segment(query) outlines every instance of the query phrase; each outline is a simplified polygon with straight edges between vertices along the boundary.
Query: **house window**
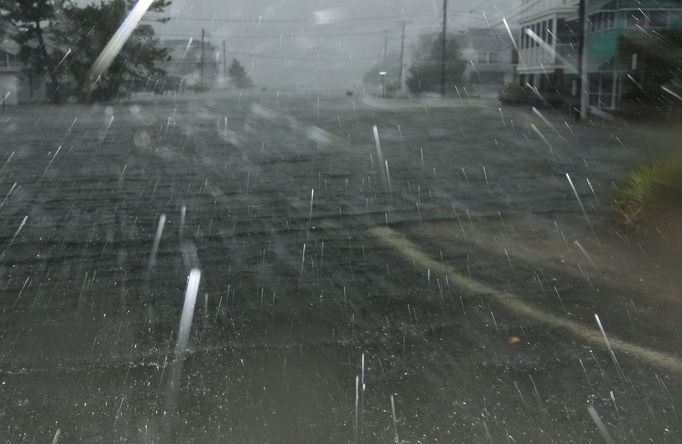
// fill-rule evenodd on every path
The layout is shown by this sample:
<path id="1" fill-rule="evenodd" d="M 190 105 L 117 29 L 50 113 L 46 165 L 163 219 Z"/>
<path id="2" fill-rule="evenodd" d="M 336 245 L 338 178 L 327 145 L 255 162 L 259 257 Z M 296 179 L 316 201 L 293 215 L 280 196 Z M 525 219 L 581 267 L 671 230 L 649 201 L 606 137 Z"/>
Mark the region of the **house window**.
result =
<path id="1" fill-rule="evenodd" d="M 526 47 L 528 48 L 532 48 L 533 46 L 533 42 L 531 38 L 529 33 L 532 31 L 532 26 L 530 26 L 526 28 L 525 33 Z"/>
<path id="2" fill-rule="evenodd" d="M 14 54 L 9 53 L 3 50 L 0 50 L 0 66 L 5 67 L 17 66 L 16 65 L 16 55 Z"/>
<path id="3" fill-rule="evenodd" d="M 485 52 L 479 52 L 478 55 L 478 63 L 480 64 L 484 64 L 488 62 L 487 55 L 487 53 Z"/>
<path id="4" fill-rule="evenodd" d="M 666 27 L 668 24 L 668 17 L 666 11 L 657 10 L 649 11 L 649 27 Z"/>
<path id="5" fill-rule="evenodd" d="M 589 30 L 592 32 L 612 28 L 615 23 L 615 11 L 603 11 L 591 15 L 589 18 Z"/>
<path id="6" fill-rule="evenodd" d="M 547 31 L 548 21 L 543 21 L 541 25 L 542 26 L 540 38 L 541 36 L 542 40 L 546 42 L 547 40 Z"/>
<path id="7" fill-rule="evenodd" d="M 490 52 L 489 55 L 489 63 L 498 63 L 498 59 L 497 54 L 496 52 Z"/>
<path id="8" fill-rule="evenodd" d="M 668 12 L 661 10 L 648 10 L 644 11 L 640 10 L 632 11 L 628 12 L 627 23 L 627 27 L 664 27 L 668 26 Z"/>
<path id="9" fill-rule="evenodd" d="M 526 48 L 526 27 L 524 26 L 522 27 L 521 28 L 520 45 L 521 49 Z"/>
<path id="10" fill-rule="evenodd" d="M 561 43 L 564 41 L 570 40 L 571 32 L 570 28 L 566 24 L 565 19 L 558 18 L 557 21 L 556 31 L 557 43 Z"/>
<path id="11" fill-rule="evenodd" d="M 627 26 L 632 28 L 639 27 L 644 27 L 647 25 L 645 24 L 646 18 L 644 13 L 640 10 L 636 11 L 629 11 L 627 19 Z"/>
<path id="12" fill-rule="evenodd" d="M 530 47 L 531 49 L 534 45 L 534 42 L 530 35 L 531 32 L 534 32 L 534 26 L 536 25 L 530 25 L 526 33 L 526 37 L 529 49 Z"/>
<path id="13" fill-rule="evenodd" d="M 528 27 L 527 26 L 525 33 L 524 33 L 526 40 L 528 49 L 532 47 L 532 41 L 530 38 L 529 32 L 532 31 L 532 25 Z"/>

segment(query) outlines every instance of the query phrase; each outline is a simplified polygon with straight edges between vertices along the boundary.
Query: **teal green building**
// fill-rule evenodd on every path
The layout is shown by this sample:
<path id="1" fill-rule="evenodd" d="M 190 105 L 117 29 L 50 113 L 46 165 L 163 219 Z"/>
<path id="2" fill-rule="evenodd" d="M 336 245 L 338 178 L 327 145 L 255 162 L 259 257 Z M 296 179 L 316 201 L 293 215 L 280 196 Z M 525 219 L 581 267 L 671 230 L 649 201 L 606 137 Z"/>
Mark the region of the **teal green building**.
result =
<path id="1" fill-rule="evenodd" d="M 682 0 L 587 0 L 588 32 L 586 42 L 590 91 L 590 106 L 605 109 L 618 109 L 643 102 L 663 102 L 676 99 L 672 94 L 666 94 L 664 87 L 675 82 L 680 76 L 680 65 L 682 55 Z"/>

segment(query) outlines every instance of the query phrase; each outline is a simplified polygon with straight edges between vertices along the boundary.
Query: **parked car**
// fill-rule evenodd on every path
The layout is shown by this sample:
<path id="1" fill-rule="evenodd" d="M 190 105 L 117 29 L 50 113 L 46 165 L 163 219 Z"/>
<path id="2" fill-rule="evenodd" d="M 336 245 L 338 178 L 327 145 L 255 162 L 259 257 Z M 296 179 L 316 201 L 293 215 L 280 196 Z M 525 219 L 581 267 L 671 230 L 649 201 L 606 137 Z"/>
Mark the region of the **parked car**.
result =
<path id="1" fill-rule="evenodd" d="M 528 86 L 507 85 L 499 91 L 498 98 L 503 104 L 512 105 L 532 105 L 538 107 L 564 108 L 570 104 L 570 97 L 561 94 L 557 91 L 546 91 L 540 92 L 535 88 Z"/>

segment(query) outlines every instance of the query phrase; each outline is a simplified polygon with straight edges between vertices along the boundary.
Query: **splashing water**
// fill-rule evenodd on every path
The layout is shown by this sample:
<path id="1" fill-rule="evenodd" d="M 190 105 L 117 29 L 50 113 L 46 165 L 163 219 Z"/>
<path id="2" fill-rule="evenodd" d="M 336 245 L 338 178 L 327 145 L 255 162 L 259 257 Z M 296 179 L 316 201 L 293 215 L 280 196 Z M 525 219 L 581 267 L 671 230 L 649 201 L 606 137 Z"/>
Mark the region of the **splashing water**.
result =
<path id="1" fill-rule="evenodd" d="M 43 176 L 46 176 L 45 175 L 52 164 L 56 157 L 59 153 L 62 147 L 62 145 L 60 145 L 50 160 L 43 173 Z"/>
<path id="2" fill-rule="evenodd" d="M 379 163 L 379 167 L 384 184 L 388 187 L 387 179 L 386 175 L 385 166 L 385 162 L 383 158 L 381 146 L 378 131 L 377 125 L 373 125 L 373 132 L 378 159 Z"/>
<path id="3" fill-rule="evenodd" d="M 595 232 L 592 224 L 577 191 L 569 174 L 565 172 L 565 175 L 569 183 L 574 195 L 579 203 L 580 208 L 587 223 L 595 240 L 601 248 L 601 244 Z"/>
<path id="4" fill-rule="evenodd" d="M 309 218 L 308 223 L 310 224 L 312 217 L 313 213 L 314 195 L 314 189 L 311 189 L 311 193 L 309 209 Z"/>
<path id="5" fill-rule="evenodd" d="M 61 430 L 62 429 L 58 428 L 55 433 L 54 437 L 52 441 L 52 444 L 56 444 L 60 441 L 59 440 L 61 434 Z"/>
<path id="6" fill-rule="evenodd" d="M 190 271 L 186 290 L 185 297 L 176 346 L 176 356 L 185 352 L 188 344 L 193 318 L 195 304 L 201 277 L 201 271 L 195 268 Z"/>
<path id="7" fill-rule="evenodd" d="M 159 245 L 162 234 L 166 220 L 166 215 L 161 213 L 159 220 L 155 237 L 153 244 L 152 249 L 149 260 L 149 270 L 156 264 L 156 258 Z"/>
<path id="8" fill-rule="evenodd" d="M 181 242 L 182 242 L 184 234 L 184 230 L 186 215 L 186 206 L 183 205 L 181 208 L 180 222 L 179 229 L 179 237 Z"/>
<path id="9" fill-rule="evenodd" d="M 599 415 L 594 407 L 590 405 L 587 409 L 591 417 L 605 441 L 609 444 L 615 444 L 615 442 L 609 433 Z"/>
<path id="10" fill-rule="evenodd" d="M 3 200 L 0 204 L 0 208 L 2 208 L 5 204 L 8 199 L 12 193 L 17 187 L 18 184 L 15 182 L 10 189 Z"/>
<path id="11" fill-rule="evenodd" d="M 21 231 L 25 224 L 27 220 L 28 216 L 25 216 L 22 221 L 20 225 L 14 234 L 7 246 L 2 252 L 0 255 L 0 259 L 4 258 L 5 255 L 8 249 L 11 247 L 19 233 Z"/>
<path id="12" fill-rule="evenodd" d="M 553 147 L 551 143 L 549 141 L 536 126 L 535 124 L 531 124 L 531 127 L 533 130 L 541 139 L 547 146 L 549 149 L 550 153 L 553 153 Z"/>
<path id="13" fill-rule="evenodd" d="M 394 440 L 395 443 L 400 443 L 397 426 L 397 420 L 395 407 L 394 396 L 395 395 L 391 394 L 390 397 L 393 422 Z"/>
<path id="14" fill-rule="evenodd" d="M 622 368 L 619 363 L 616 357 L 612 347 L 607 337 L 604 329 L 600 320 L 599 316 L 595 312 L 594 317 L 605 342 L 611 358 L 618 372 L 622 376 L 624 376 Z"/>
<path id="15" fill-rule="evenodd" d="M 189 340 L 198 290 L 201 276 L 201 271 L 197 268 L 193 268 L 190 272 L 187 283 L 184 302 L 175 349 L 175 357 L 170 370 L 169 389 L 166 400 L 166 411 L 163 413 L 173 415 L 176 413 L 176 401 L 184 364 L 184 359 Z M 171 428 L 172 423 L 166 425 Z"/>

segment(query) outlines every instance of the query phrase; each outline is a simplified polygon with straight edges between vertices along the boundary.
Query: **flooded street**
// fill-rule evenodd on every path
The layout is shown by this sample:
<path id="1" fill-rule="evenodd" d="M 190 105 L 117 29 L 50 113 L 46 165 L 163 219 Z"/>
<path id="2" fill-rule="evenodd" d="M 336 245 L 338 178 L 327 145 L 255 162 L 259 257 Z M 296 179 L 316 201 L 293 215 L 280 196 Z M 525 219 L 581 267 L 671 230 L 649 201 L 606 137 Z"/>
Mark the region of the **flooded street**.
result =
<path id="1" fill-rule="evenodd" d="M 674 135 L 616 121 L 577 125 L 563 113 L 500 106 L 495 99 L 441 102 L 270 93 L 146 99 L 110 106 L 26 106 L 0 119 L 1 242 L 0 321 L 0 437 L 3 442 L 82 442 L 311 442 L 605 442 L 680 442 L 682 404 L 678 282 L 663 273 L 647 245 L 621 233 L 610 217 L 615 187 L 636 163 L 671 148 Z"/>

